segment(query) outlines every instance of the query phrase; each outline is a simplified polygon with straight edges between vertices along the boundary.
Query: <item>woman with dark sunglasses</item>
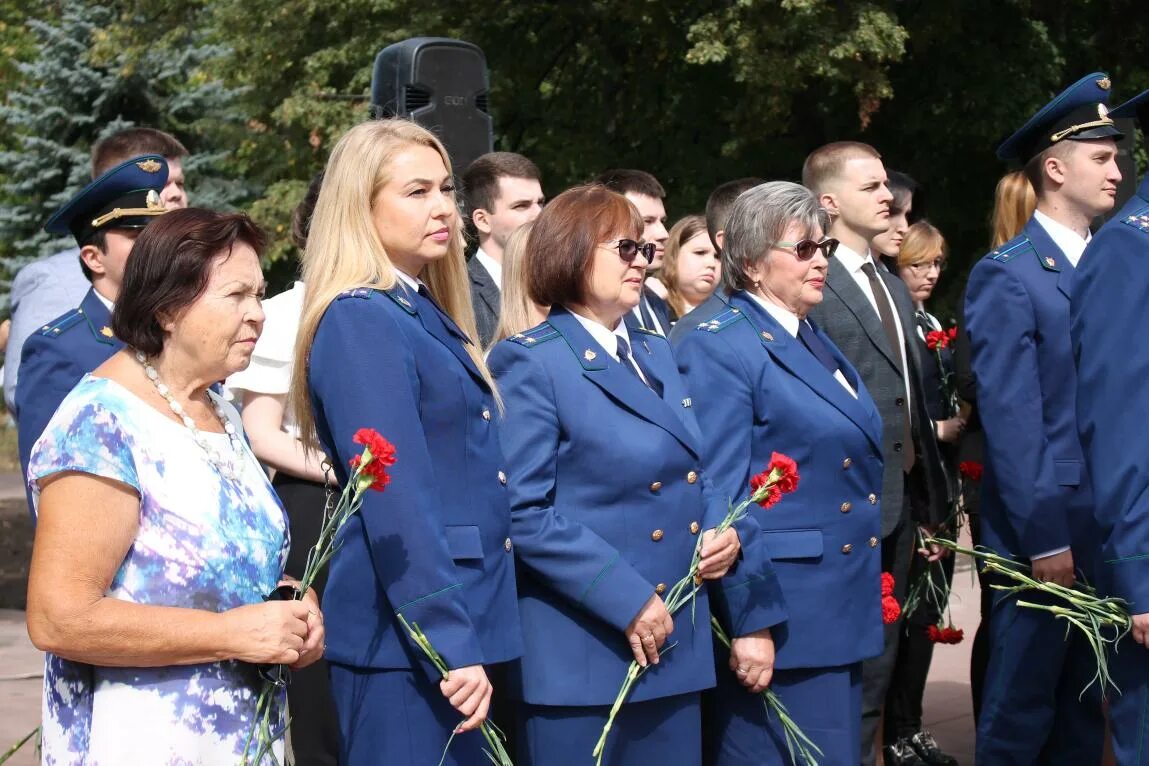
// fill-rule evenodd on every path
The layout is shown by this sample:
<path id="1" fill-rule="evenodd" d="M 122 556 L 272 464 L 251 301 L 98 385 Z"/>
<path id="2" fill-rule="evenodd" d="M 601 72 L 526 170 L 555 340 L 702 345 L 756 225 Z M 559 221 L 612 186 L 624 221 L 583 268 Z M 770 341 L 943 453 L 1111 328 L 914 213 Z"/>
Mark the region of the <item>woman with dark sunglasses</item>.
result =
<path id="1" fill-rule="evenodd" d="M 700 426 L 706 466 L 721 496 L 737 497 L 776 450 L 796 460 L 801 479 L 795 492 L 768 510 L 755 509 L 753 517 L 764 533 L 764 547 L 746 546 L 741 566 L 756 566 L 756 553 L 769 556 L 788 616 L 772 628 L 762 656 L 736 645 L 730 656 L 722 653 L 708 727 L 708 762 L 720 766 L 790 763 L 785 737 L 777 716 L 768 714 L 759 693 L 768 683 L 822 753 L 819 763 L 856 764 L 861 747 L 861 662 L 880 653 L 883 646 L 881 591 L 879 495 L 882 477 L 881 426 L 879 414 L 857 371 L 806 314 L 821 301 L 828 263 L 838 241 L 823 238 L 828 218 L 808 189 L 791 182 L 770 182 L 742 194 L 732 208 L 724 233 L 723 278 L 730 305 L 682 337 L 675 351 Z M 748 672 L 761 664 L 774 669 L 763 678 Z"/>
<path id="2" fill-rule="evenodd" d="M 715 536 L 713 528 L 727 512 L 725 497 L 712 494 L 701 464 L 702 451 L 691 404 L 666 339 L 648 330 L 628 330 L 623 318 L 638 303 L 653 246 L 637 243 L 644 226 L 638 212 L 624 197 L 599 185 L 571 188 L 550 202 L 535 222 L 527 245 L 533 259 L 527 286 L 534 303 L 552 306 L 546 322 L 497 344 L 488 357 L 506 403 L 501 439 L 509 464 L 508 477 L 525 649 L 511 685 L 520 698 L 519 766 L 588 762 L 631 661 L 647 667 L 615 722 L 602 762 L 609 765 L 659 763 L 689 766 L 702 763 L 700 691 L 714 685 L 710 620 L 711 599 L 701 591 L 692 611 L 672 618 L 663 601 L 664 592 L 687 572 L 696 543 L 702 535 L 702 578 L 717 581 L 715 602 L 730 599 L 738 612 L 769 626 L 780 618 L 769 608 L 771 583 L 740 565 L 736 575 L 726 575 L 740 551 L 740 528 Z"/>

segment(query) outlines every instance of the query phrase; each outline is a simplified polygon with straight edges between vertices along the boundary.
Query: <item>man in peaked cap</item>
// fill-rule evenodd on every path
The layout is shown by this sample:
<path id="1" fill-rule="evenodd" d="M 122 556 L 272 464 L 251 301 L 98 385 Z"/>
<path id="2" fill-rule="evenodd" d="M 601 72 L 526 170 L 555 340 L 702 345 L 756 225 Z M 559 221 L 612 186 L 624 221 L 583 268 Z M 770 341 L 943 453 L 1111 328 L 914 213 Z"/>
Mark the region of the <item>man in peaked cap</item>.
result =
<path id="1" fill-rule="evenodd" d="M 1110 668 L 1117 689 L 1109 694 L 1109 717 L 1117 763 L 1124 765 L 1149 764 L 1149 722 L 1143 713 L 1149 706 L 1149 564 L 1149 455 L 1144 438 L 1144 413 L 1149 412 L 1149 351 L 1142 339 L 1149 335 L 1149 315 L 1144 308 L 1149 289 L 1149 177 L 1144 178 L 1132 199 L 1095 235 L 1083 257 L 1071 294 L 1071 333 L 1077 368 L 1077 423 L 1088 472 L 1094 484 L 1094 515 L 1101 532 L 1096 582 L 1101 593 L 1126 599 L 1133 617 L 1133 627 L 1112 656 Z M 1136 116 L 1143 135 L 1149 138 L 1149 89 L 1112 111 L 1114 117 Z"/>
<path id="2" fill-rule="evenodd" d="M 166 210 L 159 196 L 167 181 L 168 165 L 161 155 L 143 155 L 114 166 L 83 189 L 50 218 L 44 229 L 53 234 L 71 234 L 79 246 L 82 270 L 92 286 L 79 306 L 48 323 L 27 339 L 22 352 L 16 396 L 19 452 L 22 472 L 26 473 L 31 450 L 61 402 L 81 378 L 124 346 L 110 330 L 111 309 L 119 294 L 125 266 L 136 236 L 145 225 Z"/>
<path id="3" fill-rule="evenodd" d="M 1116 164 L 1118 132 L 1106 110 L 1111 84 L 1105 73 L 1093 73 L 1064 90 L 997 149 L 1001 159 L 1021 162 L 1038 196 L 1037 210 L 1018 236 L 976 263 L 969 276 L 965 312 L 978 403 L 985 433 L 985 470 L 982 488 L 981 527 L 983 544 L 1000 554 L 1029 563 L 1036 579 L 1068 586 L 1081 577 L 1092 580 L 1097 551 L 1093 493 L 1077 433 L 1075 410 L 1076 385 L 1069 331 L 1069 297 L 1077 266 L 1089 241 L 1091 221 L 1112 209 L 1121 175 Z M 976 759 L 979 764 L 1083 764 L 1100 762 L 1104 725 L 1098 685 L 1083 693 L 1095 670 L 1092 652 L 1078 631 L 1070 631 L 1050 613 L 1018 606 L 1016 594 L 997 591 L 990 623 L 990 657 L 977 732 Z M 1042 601 L 1042 597 L 1026 593 L 1027 601 Z"/>

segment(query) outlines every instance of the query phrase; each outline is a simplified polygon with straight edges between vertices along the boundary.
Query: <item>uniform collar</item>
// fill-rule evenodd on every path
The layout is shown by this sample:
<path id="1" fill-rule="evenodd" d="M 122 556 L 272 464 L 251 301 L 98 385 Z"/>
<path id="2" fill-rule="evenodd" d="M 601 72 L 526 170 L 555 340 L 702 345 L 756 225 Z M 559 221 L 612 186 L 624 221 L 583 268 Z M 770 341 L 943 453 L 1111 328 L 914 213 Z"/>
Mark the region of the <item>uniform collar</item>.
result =
<path id="1" fill-rule="evenodd" d="M 773 318 L 793 337 L 797 337 L 801 320 L 792 312 L 762 297 L 747 290 L 746 295 L 760 306 Z"/>
<path id="2" fill-rule="evenodd" d="M 1091 239 L 1090 233 L 1084 239 L 1072 229 L 1057 221 L 1039 210 L 1035 210 L 1033 217 L 1046 232 L 1072 265 L 1076 267 L 1085 248 Z"/>
<path id="3" fill-rule="evenodd" d="M 617 338 L 621 338 L 630 346 L 629 334 L 624 321 L 620 320 L 615 330 L 611 330 L 597 321 L 588 318 L 568 309 L 569 312 L 591 336 L 615 361 L 619 361 L 617 350 L 618 346 Z"/>

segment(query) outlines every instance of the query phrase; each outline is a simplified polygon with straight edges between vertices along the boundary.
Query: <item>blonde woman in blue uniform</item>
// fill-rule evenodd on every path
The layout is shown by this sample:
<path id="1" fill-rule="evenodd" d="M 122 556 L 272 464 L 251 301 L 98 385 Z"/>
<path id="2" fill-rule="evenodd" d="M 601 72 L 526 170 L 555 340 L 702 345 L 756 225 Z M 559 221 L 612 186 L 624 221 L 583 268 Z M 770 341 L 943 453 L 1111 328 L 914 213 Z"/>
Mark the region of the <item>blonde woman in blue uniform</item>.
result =
<path id="1" fill-rule="evenodd" d="M 454 729 L 459 728 L 444 762 L 464 766 L 488 764 L 477 729 L 488 713 L 492 688 L 487 669 L 521 654 L 504 460 L 498 438 L 496 389 L 476 342 L 458 213 L 447 152 L 432 134 L 408 120 L 378 120 L 353 127 L 333 149 L 314 213 L 302 268 L 306 292 L 296 351 L 292 395 L 301 434 L 318 434 L 318 448 L 331 457 L 339 483 L 346 482 L 348 460 L 362 449 L 351 440 L 357 428 L 375 428 L 396 446 L 396 460 L 386 492 L 368 492 L 362 510 L 341 532 L 342 547 L 332 562 L 323 604 L 331 626 L 326 651 L 343 742 L 342 764 L 435 764 Z M 407 636 L 398 617 L 419 625 L 451 670 L 445 681 Z"/>
<path id="2" fill-rule="evenodd" d="M 489 358 L 506 403 L 503 439 L 511 472 L 509 485 L 524 634 L 524 657 L 512 667 L 512 693 L 521 699 L 518 766 L 587 763 L 631 660 L 647 668 L 621 710 L 606 746 L 603 764 L 700 764 L 702 755 L 699 692 L 714 684 L 709 620 L 712 603 L 741 617 L 733 632 L 740 645 L 762 645 L 756 631 L 782 619 L 772 595 L 773 580 L 745 567 L 728 574 L 739 552 L 741 528 L 715 536 L 713 528 L 726 513 L 726 501 L 710 493 L 691 405 L 666 339 L 652 332 L 628 329 L 623 319 L 638 303 L 653 246 L 638 243 L 644 226 L 637 210 L 624 197 L 600 185 L 570 189 L 549 203 L 535 223 L 527 245 L 532 257 L 527 289 L 535 303 L 552 306 L 546 322 L 497 344 Z M 702 591 L 693 610 L 671 617 L 661 597 L 686 572 L 700 533 L 703 537 L 701 576 L 719 582 L 713 601 Z"/>

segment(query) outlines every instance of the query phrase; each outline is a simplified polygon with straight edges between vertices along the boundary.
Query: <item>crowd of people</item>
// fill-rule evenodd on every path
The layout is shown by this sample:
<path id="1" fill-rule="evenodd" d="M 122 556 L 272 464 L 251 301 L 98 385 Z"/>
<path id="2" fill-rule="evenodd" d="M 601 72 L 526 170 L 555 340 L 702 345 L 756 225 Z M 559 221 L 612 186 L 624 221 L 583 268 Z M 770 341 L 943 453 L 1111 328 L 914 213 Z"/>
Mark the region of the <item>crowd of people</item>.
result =
<path id="1" fill-rule="evenodd" d="M 1112 667 L 1121 693 L 1087 685 L 1095 666 L 1086 642 L 985 576 L 971 673 L 979 764 L 1099 764 L 1107 724 L 1119 764 L 1146 763 L 1149 614 L 1139 614 L 1149 523 L 1142 506 L 1149 463 L 1136 448 L 1145 354 L 1128 349 L 1146 322 L 1136 307 L 1149 278 L 1149 182 L 1095 237 L 1090 227 L 1113 208 L 1119 175 L 1108 77 L 1096 72 L 1069 87 L 998 148 L 999 158 L 1022 165 L 997 185 L 990 252 L 974 264 L 956 328 L 926 310 L 949 258 L 944 234 L 921 216 L 919 186 L 864 142 L 831 142 L 806 157 L 800 182 L 743 177 L 717 185 L 703 210 L 667 225 L 665 187 L 648 171 L 616 168 L 546 199 L 540 168 L 518 153 L 490 152 L 456 175 L 441 140 L 410 120 L 370 120 L 347 131 L 297 207 L 290 234 L 301 255 L 299 282 L 267 300 L 260 261 L 265 235 L 244 215 L 188 207 L 178 139 L 147 127 L 119 131 L 93 149 L 93 181 L 48 219 L 47 231 L 73 236 L 78 247 L 27 267 L 16 277 L 5 381 L 36 526 L 26 621 L 32 641 L 47 653 L 42 743 L 47 763 L 237 763 L 243 759 L 266 666 L 289 665 L 290 748 L 297 764 L 488 764 L 482 722 L 497 723 L 517 764 L 588 764 L 632 661 L 643 669 L 613 722 L 601 763 L 736 766 L 795 763 L 787 728 L 760 695 L 770 688 L 826 764 L 955 766 L 922 723 L 926 682 L 946 597 L 906 598 L 928 579 L 944 595 L 955 564 L 943 545 L 968 517 L 975 541 L 1031 567 L 1035 579 L 1069 586 L 1079 579 L 1130 602 L 1133 628 Z M 297 600 L 272 597 L 296 589 L 334 492 L 350 480 L 359 429 L 373 428 L 395 446 L 390 482 L 345 523 L 329 569 Z M 721 521 L 779 453 L 795 461 L 799 478 L 787 494 L 726 528 Z M 672 614 L 663 598 L 699 552 L 699 590 L 689 610 Z M 450 669 L 446 678 L 413 642 L 406 625 L 417 625 Z M 1149 127 L 1149 91 L 1113 111 Z M 884 586 L 907 612 L 883 613 Z M 729 649 L 712 637 L 712 619 L 730 638 Z"/>

